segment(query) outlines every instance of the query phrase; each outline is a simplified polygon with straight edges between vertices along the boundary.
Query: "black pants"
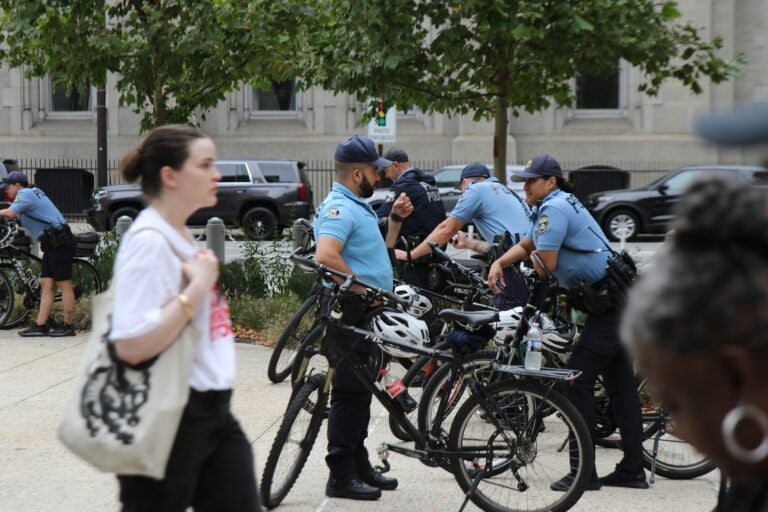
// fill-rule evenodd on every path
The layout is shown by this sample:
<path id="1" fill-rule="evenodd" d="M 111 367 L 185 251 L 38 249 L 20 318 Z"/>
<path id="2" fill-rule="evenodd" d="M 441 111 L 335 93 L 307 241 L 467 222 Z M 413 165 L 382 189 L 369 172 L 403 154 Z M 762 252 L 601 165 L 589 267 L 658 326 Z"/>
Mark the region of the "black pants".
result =
<path id="1" fill-rule="evenodd" d="M 147 477 L 118 475 L 123 512 L 185 512 L 190 505 L 195 511 L 228 512 L 261 512 L 261 508 L 257 489 L 251 446 L 229 408 L 231 391 L 216 391 L 200 392 L 192 391 L 177 433 L 163 481 Z"/>
<path id="2" fill-rule="evenodd" d="M 330 475 L 339 486 L 362 474 L 372 469 L 367 450 L 364 445 L 370 418 L 370 407 L 372 395 L 355 376 L 347 363 L 339 359 L 332 351 L 330 356 L 335 367 L 331 393 L 331 406 L 328 419 L 327 435 L 328 439 L 328 452 L 326 462 L 330 470 Z M 375 380 L 382 365 L 382 352 L 376 345 L 340 331 L 331 324 L 327 328 L 326 337 L 350 347 L 362 361 L 371 381 Z M 366 304 L 352 298 L 346 302 L 343 308 L 342 322 L 351 325 L 361 325 L 366 311 Z"/>
<path id="3" fill-rule="evenodd" d="M 526 306 L 530 293 L 523 277 L 517 270 L 508 267 L 503 270 L 503 276 L 505 284 L 505 288 L 498 294 L 494 296 L 494 306 L 501 311 L 505 311 L 520 306 Z"/>
<path id="4" fill-rule="evenodd" d="M 579 341 L 575 346 L 566 367 L 582 371 L 581 376 L 574 380 L 574 384 L 565 388 L 565 395 L 576 407 L 584 419 L 590 432 L 594 435 L 596 422 L 595 413 L 594 387 L 598 374 L 603 375 L 605 386 L 610 397 L 611 407 L 621 434 L 623 457 L 618 468 L 636 473 L 643 469 L 642 449 L 642 416 L 636 381 L 628 354 L 619 340 L 619 333 L 620 312 L 612 311 L 601 315 L 589 314 Z"/>

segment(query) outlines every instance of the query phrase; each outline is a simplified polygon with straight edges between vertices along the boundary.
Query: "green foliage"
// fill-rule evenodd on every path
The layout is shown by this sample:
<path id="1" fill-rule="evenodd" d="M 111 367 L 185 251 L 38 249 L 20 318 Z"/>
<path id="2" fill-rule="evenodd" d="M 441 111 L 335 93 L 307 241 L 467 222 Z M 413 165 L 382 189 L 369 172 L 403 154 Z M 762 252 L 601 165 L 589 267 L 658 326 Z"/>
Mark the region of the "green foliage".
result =
<path id="1" fill-rule="evenodd" d="M 237 294 L 228 297 L 230 313 L 235 325 L 261 331 L 266 331 L 270 339 L 276 339 L 291 317 L 301 304 L 301 300 L 294 295 L 285 295 L 273 297 L 265 297 L 257 298 L 242 294 Z"/>
<path id="2" fill-rule="evenodd" d="M 317 0 L 312 29 L 306 33 L 306 50 L 301 54 L 304 85 L 318 85 L 338 93 L 352 93 L 363 99 L 381 99 L 401 110 L 415 106 L 423 111 L 451 114 L 473 114 L 476 119 L 496 118 L 495 168 L 503 174 L 508 110 L 517 116 L 521 111 L 536 112 L 554 105 L 567 106 L 575 100 L 571 81 L 582 69 L 596 75 L 612 71 L 620 58 L 641 70 L 645 80 L 639 90 L 655 96 L 664 80 L 677 79 L 695 93 L 701 92 L 700 81 L 707 78 L 717 84 L 735 74 L 742 60 L 727 61 L 716 56 L 723 43 L 719 37 L 706 42 L 694 25 L 679 22 L 680 12 L 675 1 L 641 0 Z M 372 102 L 368 118 L 374 114 L 376 104 Z"/>
<path id="3" fill-rule="evenodd" d="M 95 260 L 94 265 L 101 280 L 102 290 L 106 290 L 110 285 L 113 274 L 114 265 L 119 247 L 118 240 L 113 232 L 106 232 L 100 239 L 95 252 Z"/>
<path id="4" fill-rule="evenodd" d="M 30 75 L 55 74 L 68 84 L 94 83 L 105 84 L 108 72 L 117 73 L 121 105 L 131 106 L 138 113 L 143 113 L 142 130 L 173 122 L 195 124 L 206 117 L 204 112 L 225 99 L 225 95 L 247 80 L 264 87 L 271 80 L 283 80 L 296 76 L 290 66 L 296 49 L 295 22 L 304 12 L 298 2 L 275 2 L 268 0 L 219 0 L 207 1 L 165 0 L 161 2 L 149 0 L 48 0 L 44 1 L 0 0 L 2 27 L 0 58 L 13 66 L 23 66 Z"/>

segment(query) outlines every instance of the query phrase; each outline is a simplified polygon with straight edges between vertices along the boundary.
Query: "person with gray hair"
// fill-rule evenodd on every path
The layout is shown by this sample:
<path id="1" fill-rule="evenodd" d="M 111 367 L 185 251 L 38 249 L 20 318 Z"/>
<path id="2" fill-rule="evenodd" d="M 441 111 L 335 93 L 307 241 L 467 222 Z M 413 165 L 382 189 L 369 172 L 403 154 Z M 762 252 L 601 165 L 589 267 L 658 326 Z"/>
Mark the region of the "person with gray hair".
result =
<path id="1" fill-rule="evenodd" d="M 717 179 L 694 184 L 679 204 L 668 250 L 656 258 L 653 269 L 640 280 L 631 292 L 621 327 L 622 338 L 635 355 L 641 372 L 646 377 L 656 397 L 670 414 L 676 436 L 689 442 L 712 460 L 730 483 L 721 487 L 717 511 L 768 511 L 768 330 L 768 191 L 761 187 Z M 762 109 L 757 107 L 701 120 L 696 128 L 703 136 L 721 143 L 768 142 L 768 108 L 762 108 L 763 120 L 756 113 Z"/>

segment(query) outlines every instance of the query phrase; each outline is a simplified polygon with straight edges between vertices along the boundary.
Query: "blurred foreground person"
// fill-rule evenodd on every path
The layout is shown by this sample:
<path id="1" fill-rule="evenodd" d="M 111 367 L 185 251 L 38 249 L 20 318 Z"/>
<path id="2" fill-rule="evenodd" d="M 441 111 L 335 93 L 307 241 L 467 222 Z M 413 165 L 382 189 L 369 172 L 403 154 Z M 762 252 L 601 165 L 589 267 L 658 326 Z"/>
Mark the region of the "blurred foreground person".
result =
<path id="1" fill-rule="evenodd" d="M 197 209 L 216 205 L 216 192 L 221 176 L 214 162 L 217 156 L 215 144 L 209 137 L 190 127 L 171 125 L 155 129 L 137 146 L 124 155 L 120 167 L 126 182 L 139 182 L 149 204 L 139 215 L 122 239 L 114 270 L 116 287 L 110 336 L 119 358 L 130 365 L 139 365 L 156 357 L 174 342 L 187 323 L 193 323 L 202 333 L 188 381 L 191 392 L 173 444 L 164 479 L 158 480 L 145 476 L 118 475 L 122 512 L 183 511 L 260 512 L 251 445 L 229 408 L 235 376 L 235 348 L 228 306 L 225 298 L 216 285 L 220 264 L 211 250 L 198 248 L 185 222 Z"/>
<path id="2" fill-rule="evenodd" d="M 721 489 L 717 511 L 768 511 L 768 330 L 768 193 L 765 189 L 713 180 L 693 185 L 680 205 L 668 251 L 658 257 L 653 268 L 638 284 L 631 294 L 622 325 L 623 338 L 636 355 L 640 369 L 672 417 L 677 436 L 689 442 L 715 462 L 732 484 Z"/>

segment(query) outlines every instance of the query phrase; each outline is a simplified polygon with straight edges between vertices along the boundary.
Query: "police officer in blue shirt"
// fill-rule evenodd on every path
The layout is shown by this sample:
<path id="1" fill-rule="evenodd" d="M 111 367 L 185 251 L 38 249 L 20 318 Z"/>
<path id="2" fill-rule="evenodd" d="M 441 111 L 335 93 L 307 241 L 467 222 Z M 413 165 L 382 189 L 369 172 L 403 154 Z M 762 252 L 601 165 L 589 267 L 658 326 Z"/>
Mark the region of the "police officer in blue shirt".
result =
<path id="1" fill-rule="evenodd" d="M 594 285 L 607 277 L 606 264 L 612 253 L 607 240 L 595 220 L 572 194 L 573 185 L 565 180 L 559 163 L 549 155 L 537 155 L 528 164 L 524 171 L 516 173 L 511 180 L 525 183 L 524 188 L 528 204 L 535 205 L 531 229 L 527 236 L 493 263 L 488 276 L 489 287 L 496 287 L 497 280 L 503 280 L 503 268 L 528 258 L 535 251 L 549 272 L 554 274 L 561 287 L 574 290 L 583 281 Z M 594 384 L 599 373 L 603 375 L 620 431 L 624 456 L 614 472 L 598 480 L 595 473 L 588 489 L 596 490 L 604 485 L 643 489 L 648 488 L 643 468 L 642 449 L 642 419 L 639 399 L 631 361 L 619 338 L 620 308 L 614 307 L 604 312 L 589 312 L 579 341 L 575 346 L 568 362 L 568 367 L 582 371 L 581 376 L 565 389 L 565 393 L 582 415 L 591 431 L 595 430 Z M 571 474 L 552 484 L 552 490 L 566 491 L 572 482 Z M 545 271 L 534 264 L 540 275 L 545 275 Z"/>
<path id="2" fill-rule="evenodd" d="M 427 236 L 424 242 L 411 252 L 412 259 L 420 258 L 430 253 L 429 242 L 434 242 L 441 246 L 454 238 L 457 248 L 468 248 L 477 252 L 487 253 L 495 237 L 506 234 L 512 240 L 519 240 L 527 234 L 530 226 L 530 209 L 516 194 L 490 174 L 489 168 L 479 163 L 470 163 L 462 170 L 460 186 L 463 193 L 450 215 Z M 520 274 L 509 268 L 504 274 L 506 278 L 506 286 L 495 296 L 495 307 L 504 310 L 526 304 L 528 296 L 528 289 Z M 485 241 L 467 240 L 459 231 L 467 222 L 473 222 Z M 401 251 L 396 251 L 396 255 L 399 260 L 405 260 L 406 254 Z"/>
<path id="3" fill-rule="evenodd" d="M 364 199 L 370 197 L 378 180 L 378 167 L 388 167 L 392 162 L 379 157 L 370 138 L 354 136 L 337 146 L 335 153 L 335 180 L 329 194 L 316 210 L 314 225 L 316 244 L 315 261 L 345 273 L 353 273 L 366 282 L 387 290 L 393 289 L 393 273 L 385 242 L 380 233 L 376 214 Z M 327 496 L 363 500 L 373 500 L 381 497 L 381 490 L 393 490 L 399 485 L 395 478 L 386 477 L 373 469 L 364 445 L 370 416 L 371 393 L 366 390 L 343 361 L 339 361 L 335 369 L 331 394 L 331 407 L 328 420 L 328 453 L 326 461 L 331 473 L 326 488 Z M 353 347 L 370 371 L 372 380 L 377 375 L 382 357 L 380 349 L 375 345 L 341 332 L 329 325 L 326 335 Z M 367 304 L 361 299 L 354 298 L 342 305 L 342 323 L 358 325 L 366 312 Z M 396 230 L 413 209 L 407 197 L 403 194 L 393 203 L 389 221 L 389 230 Z"/>
<path id="4" fill-rule="evenodd" d="M 384 169 L 384 175 L 393 182 L 385 201 L 377 211 L 379 218 L 385 218 L 389 216 L 394 202 L 402 193 L 406 194 L 413 206 L 413 213 L 402 223 L 400 234 L 408 239 L 409 245 L 413 239 L 417 245 L 438 226 L 447 216 L 434 178 L 411 166 L 408 156 L 405 151 L 394 146 L 383 157 L 393 163 Z M 429 288 L 428 267 L 425 260 L 410 263 L 398 262 L 397 268 L 400 279 L 421 288 Z M 424 320 L 431 324 L 429 319 Z"/>
<path id="5" fill-rule="evenodd" d="M 71 316 L 75 307 L 75 298 L 72 284 L 73 260 L 76 248 L 75 241 L 68 224 L 63 216 L 41 189 L 35 187 L 29 188 L 27 178 L 21 171 L 13 171 L 4 178 L 0 187 L 13 201 L 9 208 L 0 210 L 0 214 L 11 219 L 18 219 L 24 228 L 30 230 L 34 239 L 40 241 L 43 252 L 40 277 L 41 298 L 36 323 L 28 328 L 19 331 L 19 335 L 26 337 L 45 336 L 75 336 Z M 48 318 L 54 303 L 56 286 L 61 291 L 63 314 L 63 324 L 50 330 L 48 323 Z"/>

